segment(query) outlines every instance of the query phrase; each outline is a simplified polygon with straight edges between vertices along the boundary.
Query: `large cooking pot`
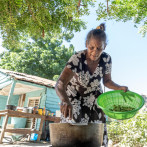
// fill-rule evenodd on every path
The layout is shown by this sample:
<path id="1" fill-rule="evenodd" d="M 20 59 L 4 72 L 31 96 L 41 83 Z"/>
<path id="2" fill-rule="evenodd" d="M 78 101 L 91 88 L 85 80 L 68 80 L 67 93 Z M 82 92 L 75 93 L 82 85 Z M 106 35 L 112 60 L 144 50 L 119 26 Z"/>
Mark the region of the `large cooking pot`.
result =
<path id="1" fill-rule="evenodd" d="M 16 111 L 17 106 L 11 105 L 6 105 L 6 109 L 8 110 L 11 110 Z"/>
<path id="2" fill-rule="evenodd" d="M 100 147 L 102 144 L 103 137 L 103 133 L 104 125 L 101 123 L 97 124 L 95 123 L 91 123 L 87 125 L 74 125 L 67 123 L 51 123 L 49 124 L 50 132 L 50 137 L 51 143 L 53 147 Z"/>

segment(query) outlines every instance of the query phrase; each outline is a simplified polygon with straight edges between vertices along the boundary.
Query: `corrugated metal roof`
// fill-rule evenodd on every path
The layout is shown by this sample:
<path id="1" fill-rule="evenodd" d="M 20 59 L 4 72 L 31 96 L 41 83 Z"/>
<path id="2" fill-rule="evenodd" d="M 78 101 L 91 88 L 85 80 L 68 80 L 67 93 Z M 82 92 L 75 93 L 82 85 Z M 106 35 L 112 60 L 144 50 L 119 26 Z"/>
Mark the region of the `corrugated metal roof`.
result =
<path id="1" fill-rule="evenodd" d="M 2 69 L 0 69 L 0 73 L 1 72 L 5 74 L 9 75 L 15 79 L 18 80 L 29 82 L 45 86 L 54 88 L 55 87 L 56 81 L 54 81 L 47 79 L 32 75 L 24 74 L 26 73 L 21 73 L 13 71 Z"/>

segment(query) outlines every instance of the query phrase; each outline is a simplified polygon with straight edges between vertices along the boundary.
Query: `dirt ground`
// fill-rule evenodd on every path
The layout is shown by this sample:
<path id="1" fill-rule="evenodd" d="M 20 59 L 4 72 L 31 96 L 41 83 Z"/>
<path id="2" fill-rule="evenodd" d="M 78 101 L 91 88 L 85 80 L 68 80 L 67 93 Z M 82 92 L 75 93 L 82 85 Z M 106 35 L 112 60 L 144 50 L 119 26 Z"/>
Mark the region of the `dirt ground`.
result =
<path id="1" fill-rule="evenodd" d="M 51 146 L 50 142 L 41 141 L 39 142 L 21 142 L 19 141 L 12 144 L 8 143 L 6 143 L 0 144 L 0 147 L 27 147 L 25 146 L 30 147 L 52 147 L 52 144 Z M 108 147 L 120 147 L 118 146 L 114 146 L 109 144 Z"/>
<path id="2" fill-rule="evenodd" d="M 51 146 L 50 142 L 41 141 L 39 142 L 21 142 L 19 141 L 12 144 L 8 143 L 6 143 L 0 144 L 0 147 L 27 147 L 25 146 L 30 147 L 52 147 L 52 144 Z M 118 146 L 114 146 L 109 144 L 108 147 L 120 147 Z"/>
<path id="3" fill-rule="evenodd" d="M 48 141 L 42 141 L 38 142 L 32 141 L 28 142 L 30 141 L 15 141 L 17 142 L 10 143 L 4 142 L 6 143 L 0 144 L 0 147 L 27 147 L 25 146 L 30 147 L 52 147 L 51 143 Z M 110 143 L 112 142 L 109 142 L 108 147 L 120 147 L 117 145 L 114 146 Z"/>
<path id="4" fill-rule="evenodd" d="M 6 147 L 4 146 L 9 147 L 27 147 L 25 146 L 31 147 L 35 147 L 33 146 L 38 147 L 52 147 L 50 143 L 50 142 L 41 141 L 39 142 L 23 142 L 19 141 L 12 144 L 13 143 L 6 143 L 0 144 L 0 147 Z"/>

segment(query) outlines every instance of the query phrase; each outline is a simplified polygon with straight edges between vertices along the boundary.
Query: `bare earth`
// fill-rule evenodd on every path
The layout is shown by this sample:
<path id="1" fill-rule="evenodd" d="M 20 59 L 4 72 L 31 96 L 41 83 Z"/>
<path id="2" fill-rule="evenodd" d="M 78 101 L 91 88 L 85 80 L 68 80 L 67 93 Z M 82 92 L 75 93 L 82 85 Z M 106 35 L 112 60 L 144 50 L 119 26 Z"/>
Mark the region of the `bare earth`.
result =
<path id="1" fill-rule="evenodd" d="M 52 147 L 50 143 L 50 142 L 41 141 L 39 142 L 21 142 L 19 141 L 12 144 L 8 143 L 6 143 L 0 144 L 0 147 L 6 147 L 4 146 L 11 147 L 27 147 L 25 146 L 31 147 L 35 147 L 33 146 L 38 147 Z"/>
<path id="2" fill-rule="evenodd" d="M 27 147 L 25 146 L 30 147 L 52 147 L 51 143 L 47 141 L 42 141 L 38 142 L 32 141 L 28 142 L 30 141 L 17 141 L 13 143 L 6 143 L 6 142 L 2 144 L 0 144 L 0 147 Z M 121 147 L 117 145 L 112 145 L 109 141 L 108 147 Z"/>

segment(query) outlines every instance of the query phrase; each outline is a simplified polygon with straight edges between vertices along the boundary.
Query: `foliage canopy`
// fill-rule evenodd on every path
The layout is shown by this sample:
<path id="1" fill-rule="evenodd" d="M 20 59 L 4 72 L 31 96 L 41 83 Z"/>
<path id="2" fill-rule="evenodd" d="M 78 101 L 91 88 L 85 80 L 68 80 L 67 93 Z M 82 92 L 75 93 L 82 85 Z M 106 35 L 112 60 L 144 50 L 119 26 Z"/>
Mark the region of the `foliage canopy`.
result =
<path id="1" fill-rule="evenodd" d="M 88 7 L 88 5 L 93 5 L 93 4 L 92 0 L 87 0 L 81 1 L 80 6 L 79 4 L 79 0 L 73 0 L 75 1 L 69 0 L 1 0 L 0 3 L 0 11 L 1 9 L 0 18 L 0 27 L 2 36 L 4 41 L 12 47 L 16 47 L 21 38 L 20 36 L 23 34 L 30 34 L 30 36 L 34 36 L 38 38 L 47 34 L 49 35 L 52 34 L 57 34 L 62 33 L 67 31 L 71 33 L 74 31 L 80 31 L 81 27 L 85 28 L 85 24 L 81 19 L 80 21 L 80 16 L 87 15 L 89 14 Z"/>
<path id="2" fill-rule="evenodd" d="M 22 47 L 23 50 L 18 51 L 16 52 L 12 51 L 4 52 L 1 56 L 1 61 L 0 66 L 1 68 L 25 73 L 42 77 L 49 79 L 56 80 L 60 74 L 64 67 L 66 63 L 74 52 L 74 49 L 72 45 L 68 48 L 67 48 L 63 45 L 62 44 L 63 40 L 61 35 L 59 40 L 55 39 L 52 35 L 52 37 L 45 36 L 44 38 L 40 37 L 39 39 L 32 38 L 31 43 L 30 41 L 26 41 L 26 38 L 24 37 L 21 43 Z"/>
<path id="3" fill-rule="evenodd" d="M 109 124 L 107 125 L 108 127 L 108 138 L 112 140 L 114 144 L 118 144 L 118 146 L 131 147 L 143 147 L 147 146 L 147 125 L 146 121 L 147 117 L 147 111 L 146 107 L 143 107 L 136 116 L 130 119 L 123 120 L 119 122 L 115 121 L 113 121 Z"/>
<path id="4" fill-rule="evenodd" d="M 10 51 L 1 54 L 1 62 L 0 64 L 1 68 L 22 72 L 39 76 L 52 79 L 54 78 L 54 75 L 59 75 L 69 58 L 73 53 L 73 46 L 70 46 L 69 49 L 62 45 L 63 39 L 69 41 L 73 36 L 73 31 L 77 32 L 86 27 L 85 23 L 80 18 L 81 16 L 89 14 L 88 6 L 94 6 L 94 0 L 48 0 L 1 0 L 0 3 L 0 26 L 1 34 L 3 41 L 3 46 Z M 107 11 L 107 7 L 105 2 L 103 1 L 99 3 L 97 11 L 97 20 L 104 19 L 114 19 L 117 21 L 124 21 L 133 20 L 136 26 L 140 24 L 142 25 L 140 31 L 144 36 L 147 31 L 147 0 L 111 0 L 109 6 L 109 11 Z M 29 42 L 28 38 L 32 38 L 33 42 Z"/>
<path id="5" fill-rule="evenodd" d="M 99 6 L 97 10 L 97 20 L 104 19 L 109 19 L 109 20 L 113 19 L 117 21 L 122 21 L 127 22 L 125 21 L 133 20 L 136 28 L 139 24 L 141 25 L 140 30 L 140 34 L 141 32 L 144 37 L 147 31 L 147 0 L 112 0 L 109 5 L 108 10 L 107 12 L 107 6 L 103 3 L 99 3 Z"/>

